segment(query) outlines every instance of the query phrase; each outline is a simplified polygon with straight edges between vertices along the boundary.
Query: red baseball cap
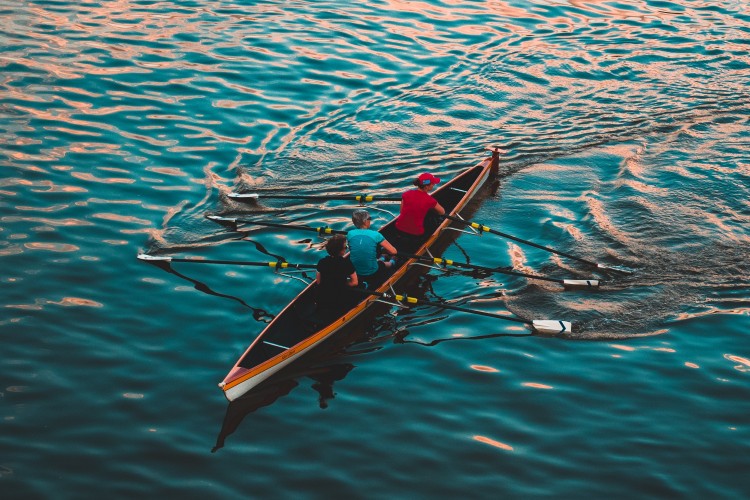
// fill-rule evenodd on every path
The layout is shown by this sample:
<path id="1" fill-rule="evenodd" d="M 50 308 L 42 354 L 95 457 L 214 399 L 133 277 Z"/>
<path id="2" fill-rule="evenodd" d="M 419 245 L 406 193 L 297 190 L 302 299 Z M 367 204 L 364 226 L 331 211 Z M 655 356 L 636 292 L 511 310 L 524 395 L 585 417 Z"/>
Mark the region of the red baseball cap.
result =
<path id="1" fill-rule="evenodd" d="M 417 180 L 420 185 L 439 184 L 441 181 L 441 179 L 428 172 L 424 172 L 418 176 Z"/>

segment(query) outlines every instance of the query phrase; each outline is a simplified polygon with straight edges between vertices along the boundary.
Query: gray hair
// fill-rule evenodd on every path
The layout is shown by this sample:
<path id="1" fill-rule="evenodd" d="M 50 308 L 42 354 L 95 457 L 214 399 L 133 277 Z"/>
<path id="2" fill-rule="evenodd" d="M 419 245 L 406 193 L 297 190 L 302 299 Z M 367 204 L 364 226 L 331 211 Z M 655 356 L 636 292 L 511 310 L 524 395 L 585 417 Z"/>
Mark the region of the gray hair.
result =
<path id="1" fill-rule="evenodd" d="M 371 218 L 367 210 L 360 209 L 353 211 L 352 218 L 352 222 L 356 228 L 362 228 L 365 224 L 366 220 L 372 219 Z"/>

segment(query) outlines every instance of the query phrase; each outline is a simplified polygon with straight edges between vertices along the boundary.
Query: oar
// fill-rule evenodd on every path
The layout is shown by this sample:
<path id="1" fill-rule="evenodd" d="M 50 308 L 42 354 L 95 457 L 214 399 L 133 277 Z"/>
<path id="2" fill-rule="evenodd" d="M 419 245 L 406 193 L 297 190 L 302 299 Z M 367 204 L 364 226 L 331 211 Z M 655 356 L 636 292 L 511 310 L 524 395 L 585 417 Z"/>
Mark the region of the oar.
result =
<path id="1" fill-rule="evenodd" d="M 481 232 L 488 232 L 524 244 L 553 253 L 599 268 L 628 274 L 632 274 L 632 271 L 622 269 L 616 267 L 608 266 L 579 257 L 548 247 L 495 230 L 485 225 L 463 219 L 462 218 L 449 215 L 442 216 L 449 220 L 467 225 Z"/>
<path id="2" fill-rule="evenodd" d="M 403 257 L 414 258 L 425 261 L 430 261 L 434 263 L 490 272 L 494 272 L 553 282 L 560 283 L 566 288 L 595 288 L 599 287 L 599 280 L 584 280 L 558 279 L 529 274 L 497 268 L 491 268 L 456 262 L 451 260 L 399 253 Z M 233 230 L 237 230 L 237 224 L 242 223 L 253 225 L 298 229 L 308 231 L 314 231 L 320 234 L 347 234 L 347 232 L 336 230 L 327 227 L 316 227 L 288 224 L 273 223 L 264 221 L 259 221 L 208 215 L 207 218 L 223 224 L 227 224 L 232 226 Z"/>
<path id="3" fill-rule="evenodd" d="M 525 324 L 531 327 L 534 331 L 544 334 L 560 334 L 572 331 L 572 324 L 566 321 L 552 320 L 534 320 L 530 321 L 522 319 L 474 309 L 442 303 L 423 300 L 406 295 L 396 294 L 388 292 L 384 293 L 370 291 L 354 288 L 355 291 L 370 295 L 374 295 L 389 300 L 394 300 L 401 303 L 416 305 L 424 305 L 444 309 L 452 310 L 499 319 Z"/>
<path id="4" fill-rule="evenodd" d="M 274 199 L 297 200 L 322 201 L 355 201 L 360 203 L 385 201 L 383 202 L 400 202 L 402 198 L 363 194 L 341 195 L 284 195 L 256 193 L 241 193 L 233 192 L 228 195 L 229 198 L 244 202 L 256 202 L 260 199 Z"/>
<path id="5" fill-rule="evenodd" d="M 136 257 L 140 260 L 152 262 L 181 262 L 207 264 L 219 264 L 232 265 L 249 266 L 268 267 L 280 269 L 292 268 L 295 269 L 310 269 L 318 267 L 314 264 L 297 264 L 280 261 L 262 262 L 244 261 L 216 260 L 197 258 L 184 258 L 168 256 L 156 256 L 145 254 L 140 254 Z"/>
<path id="6" fill-rule="evenodd" d="M 589 279 L 584 280 L 564 279 L 559 279 L 519 272 L 497 267 L 493 268 L 466 263 L 458 262 L 448 259 L 399 253 L 398 255 L 402 257 L 413 258 L 426 262 L 430 262 L 445 266 L 453 266 L 468 269 L 516 276 L 562 284 L 566 288 L 599 288 L 599 280 Z"/>
<path id="7" fill-rule="evenodd" d="M 290 224 L 275 223 L 266 221 L 251 220 L 247 219 L 225 217 L 213 215 L 207 215 L 206 218 L 221 224 L 230 225 L 236 232 L 238 223 L 253 225 L 294 229 L 317 232 L 319 234 L 347 234 L 347 231 L 335 230 L 326 226 L 318 227 Z"/>

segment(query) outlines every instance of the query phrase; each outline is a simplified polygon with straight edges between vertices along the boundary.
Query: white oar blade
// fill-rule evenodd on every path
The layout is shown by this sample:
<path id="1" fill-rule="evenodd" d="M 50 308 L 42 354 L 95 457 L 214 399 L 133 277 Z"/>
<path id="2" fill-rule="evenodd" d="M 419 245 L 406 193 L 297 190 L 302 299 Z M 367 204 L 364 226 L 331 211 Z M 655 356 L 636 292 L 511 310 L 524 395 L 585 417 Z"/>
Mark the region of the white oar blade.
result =
<path id="1" fill-rule="evenodd" d="M 257 200 L 260 196 L 256 193 L 240 193 L 232 192 L 230 193 L 229 193 L 228 197 L 232 199 L 249 200 Z"/>
<path id="2" fill-rule="evenodd" d="M 218 216 L 216 215 L 207 215 L 206 218 L 213 221 L 219 222 L 236 223 L 237 219 L 235 218 Z"/>
<path id="3" fill-rule="evenodd" d="M 145 254 L 138 254 L 137 258 L 140 260 L 149 261 L 154 261 L 171 262 L 172 258 L 168 256 L 156 256 Z"/>
<path id="4" fill-rule="evenodd" d="M 532 325 L 536 332 L 544 334 L 551 334 L 570 333 L 572 329 L 572 324 L 566 321 L 550 320 L 533 320 Z"/>
<path id="5" fill-rule="evenodd" d="M 599 288 L 599 280 L 580 280 L 564 279 L 563 284 L 565 288 Z"/>

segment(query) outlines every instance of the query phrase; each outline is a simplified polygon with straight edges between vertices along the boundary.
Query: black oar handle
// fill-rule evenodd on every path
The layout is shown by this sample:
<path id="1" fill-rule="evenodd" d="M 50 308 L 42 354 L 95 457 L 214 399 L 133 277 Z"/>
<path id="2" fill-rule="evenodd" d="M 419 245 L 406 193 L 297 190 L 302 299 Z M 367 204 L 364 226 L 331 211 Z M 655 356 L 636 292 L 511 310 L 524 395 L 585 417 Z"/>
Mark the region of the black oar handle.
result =
<path id="1" fill-rule="evenodd" d="M 513 236 L 509 234 L 501 232 L 475 222 L 469 221 L 456 217 L 448 215 L 443 215 L 447 219 L 464 224 L 478 230 L 501 236 L 514 241 L 521 243 L 559 255 L 596 267 L 601 267 L 598 263 L 569 254 L 555 249 Z"/>

